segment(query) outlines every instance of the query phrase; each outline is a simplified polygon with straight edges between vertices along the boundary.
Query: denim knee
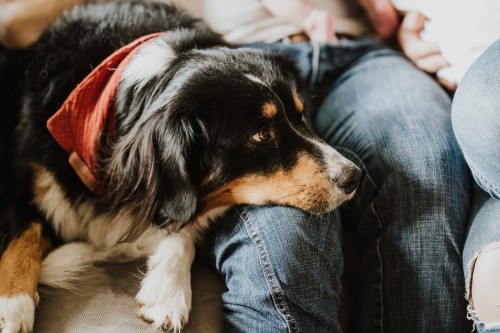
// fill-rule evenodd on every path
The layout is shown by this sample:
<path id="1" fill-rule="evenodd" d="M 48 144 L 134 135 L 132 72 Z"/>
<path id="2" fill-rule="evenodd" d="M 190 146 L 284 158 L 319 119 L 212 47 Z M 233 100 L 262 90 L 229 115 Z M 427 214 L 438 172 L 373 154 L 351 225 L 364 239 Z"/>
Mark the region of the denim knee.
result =
<path id="1" fill-rule="evenodd" d="M 428 76 L 414 68 L 402 57 L 392 51 L 381 50 L 372 52 L 359 59 L 355 65 L 341 75 L 323 102 L 312 122 L 320 136 L 363 168 L 365 176 L 356 198 L 348 204 L 344 217 L 357 224 L 357 231 L 363 241 L 360 281 L 357 285 L 356 310 L 359 330 L 369 332 L 381 331 L 414 332 L 463 331 L 468 324 L 465 317 L 461 255 L 469 206 L 469 181 L 465 162 L 457 142 L 453 137 L 450 116 L 451 99 Z M 400 91 L 400 94 L 387 94 L 388 91 Z"/>
<path id="2" fill-rule="evenodd" d="M 500 174 L 498 170 L 500 159 L 500 120 L 498 109 L 500 102 L 500 77 L 498 68 L 500 68 L 500 40 L 486 50 L 483 54 L 471 67 L 460 84 L 455 95 L 452 108 L 452 116 L 453 130 L 476 181 L 485 191 L 495 198 L 500 198 Z"/>
<path id="3" fill-rule="evenodd" d="M 340 296 L 340 280 L 343 270 L 343 262 L 339 231 L 339 222 L 336 215 L 317 217 L 292 208 L 243 206 L 234 208 L 218 223 L 218 227 L 208 235 L 207 244 L 214 254 L 214 265 L 224 278 L 228 289 L 223 295 L 225 327 L 225 331 L 282 332 L 334 332 L 340 330 L 336 314 Z"/>

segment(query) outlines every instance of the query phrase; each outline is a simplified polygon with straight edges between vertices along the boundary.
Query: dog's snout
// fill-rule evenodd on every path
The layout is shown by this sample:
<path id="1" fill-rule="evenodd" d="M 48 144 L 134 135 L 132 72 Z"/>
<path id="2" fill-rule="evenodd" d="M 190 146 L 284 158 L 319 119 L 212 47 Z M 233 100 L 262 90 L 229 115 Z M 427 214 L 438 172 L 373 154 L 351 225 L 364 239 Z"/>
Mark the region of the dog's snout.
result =
<path id="1" fill-rule="evenodd" d="M 347 166 L 342 169 L 333 179 L 336 184 L 342 189 L 345 194 L 349 194 L 356 190 L 359 185 L 362 173 L 358 167 L 354 166 Z"/>

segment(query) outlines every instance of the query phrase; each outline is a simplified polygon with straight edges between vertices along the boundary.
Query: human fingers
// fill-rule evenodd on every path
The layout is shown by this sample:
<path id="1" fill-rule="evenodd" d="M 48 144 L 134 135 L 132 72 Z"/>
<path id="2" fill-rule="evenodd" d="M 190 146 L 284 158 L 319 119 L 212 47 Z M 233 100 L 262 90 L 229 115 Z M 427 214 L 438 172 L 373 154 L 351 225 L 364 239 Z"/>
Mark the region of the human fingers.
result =
<path id="1" fill-rule="evenodd" d="M 444 79 L 438 77 L 437 80 L 439 84 L 449 91 L 453 92 L 456 91 L 457 88 L 457 84 L 455 83 L 450 82 Z"/>
<path id="2" fill-rule="evenodd" d="M 406 15 L 401 24 L 398 34 L 398 40 L 402 50 L 405 55 L 414 62 L 421 58 L 427 57 L 436 54 L 440 54 L 440 49 L 437 43 L 423 41 L 420 36 L 421 31 L 424 29 L 424 23 L 428 20 L 425 16 L 419 12 L 411 12 Z"/>
<path id="3" fill-rule="evenodd" d="M 441 54 L 435 54 L 427 56 L 415 60 L 414 63 L 417 67 L 429 73 L 435 73 L 442 68 L 450 66 L 448 62 L 445 60 Z"/>

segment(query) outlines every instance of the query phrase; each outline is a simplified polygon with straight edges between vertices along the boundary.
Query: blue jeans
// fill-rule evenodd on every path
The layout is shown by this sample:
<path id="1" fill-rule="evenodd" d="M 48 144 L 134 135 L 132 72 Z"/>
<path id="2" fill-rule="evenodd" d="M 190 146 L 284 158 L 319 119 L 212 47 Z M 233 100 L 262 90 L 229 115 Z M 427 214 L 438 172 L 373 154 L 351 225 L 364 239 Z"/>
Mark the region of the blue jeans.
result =
<path id="1" fill-rule="evenodd" d="M 477 185 L 474 192 L 473 206 L 469 228 L 464 249 L 464 269 L 467 286 L 467 295 L 469 295 L 471 276 L 476 258 L 484 251 L 496 247 L 500 247 L 500 123 L 500 39 L 488 49 L 482 55 L 471 67 L 458 87 L 453 103 L 452 112 L 452 119 L 454 131 Z M 477 317 L 471 305 L 470 314 L 475 321 L 478 332 L 500 332 L 500 323 L 487 325 L 478 321 Z"/>
<path id="2" fill-rule="evenodd" d="M 470 332 L 470 325 L 466 319 L 462 262 L 462 252 L 469 209 L 470 184 L 465 162 L 453 135 L 450 117 L 451 100 L 434 81 L 416 69 L 398 53 L 370 41 L 345 41 L 338 45 L 300 44 L 272 44 L 259 47 L 287 53 L 299 63 L 301 76 L 311 89 L 305 92 L 312 98 L 313 112 L 312 125 L 319 135 L 363 169 L 364 175 L 357 197 L 330 216 L 315 217 L 291 208 L 242 206 L 232 209 L 208 236 L 206 247 L 213 254 L 212 263 L 225 280 L 228 290 L 223 294 L 225 332 L 341 332 L 338 313 L 345 263 L 356 268 L 357 278 L 350 280 L 354 302 L 351 329 L 358 332 Z M 358 244 L 355 260 L 345 255 L 340 223 L 355 233 Z"/>

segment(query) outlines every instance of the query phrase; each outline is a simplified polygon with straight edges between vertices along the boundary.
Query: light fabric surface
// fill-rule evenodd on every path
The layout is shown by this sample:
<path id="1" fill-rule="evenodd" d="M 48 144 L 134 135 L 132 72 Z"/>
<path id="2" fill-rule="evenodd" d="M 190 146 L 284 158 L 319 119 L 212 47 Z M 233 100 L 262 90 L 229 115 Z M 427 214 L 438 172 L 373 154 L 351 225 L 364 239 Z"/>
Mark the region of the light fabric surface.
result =
<path id="1" fill-rule="evenodd" d="M 484 51 L 500 37 L 500 0 L 481 0 L 477 1 L 463 0 L 392 0 L 397 9 L 405 12 L 412 11 L 419 11 L 429 19 L 425 24 L 424 30 L 421 34 L 422 40 L 438 43 L 443 56 L 451 66 L 442 69 L 437 72 L 438 76 L 450 82 L 459 83 L 467 70 L 480 55 Z"/>
<path id="2" fill-rule="evenodd" d="M 123 264 L 105 264 L 88 273 L 88 278 L 77 285 L 78 289 L 73 292 L 45 287 L 40 287 L 40 295 L 41 299 L 36 312 L 34 333 L 107 333 L 164 332 L 160 330 L 154 330 L 150 325 L 135 316 L 136 305 L 134 297 L 139 289 L 141 271 L 145 271 L 145 265 L 139 262 Z M 198 333 L 202 332 L 213 333 L 222 332 L 221 303 L 221 294 L 225 288 L 218 275 L 202 264 L 195 262 L 192 270 L 193 304 L 189 322 L 183 333 Z"/>
<path id="3" fill-rule="evenodd" d="M 212 28 L 223 35 L 228 41 L 238 43 L 269 42 L 274 42 L 301 31 L 299 27 L 287 23 L 271 14 L 259 0 L 233 1 L 235 0 L 204 0 L 204 5 L 202 11 L 202 16 L 209 24 Z M 366 34 L 369 30 L 367 26 L 364 14 L 357 2 L 345 0 L 317 0 L 313 2 L 319 7 L 334 13 L 334 28 L 337 33 L 344 34 L 348 34 L 356 37 L 360 37 Z"/>

